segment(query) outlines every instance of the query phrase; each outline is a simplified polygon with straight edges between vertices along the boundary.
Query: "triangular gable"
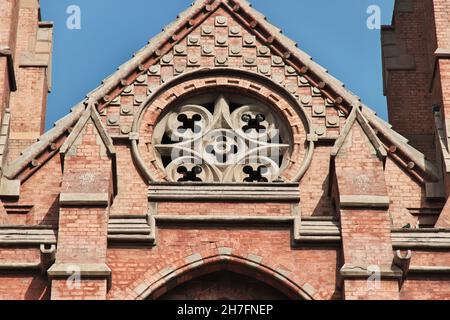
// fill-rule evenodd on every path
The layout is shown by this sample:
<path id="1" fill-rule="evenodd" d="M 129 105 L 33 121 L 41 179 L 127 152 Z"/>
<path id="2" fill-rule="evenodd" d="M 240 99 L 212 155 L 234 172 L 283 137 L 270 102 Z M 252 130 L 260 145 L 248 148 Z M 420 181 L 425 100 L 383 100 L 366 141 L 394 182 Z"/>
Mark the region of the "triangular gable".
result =
<path id="1" fill-rule="evenodd" d="M 80 136 L 84 130 L 88 123 L 92 122 L 97 131 L 106 150 L 108 156 L 110 157 L 112 166 L 113 188 L 114 194 L 117 194 L 118 187 L 117 174 L 116 152 L 112 140 L 108 134 L 102 123 L 98 113 L 96 109 L 93 105 L 88 105 L 86 109 L 80 118 L 70 134 L 67 138 L 65 142 L 60 149 L 60 153 L 63 158 L 69 154 L 70 150 L 74 147 L 77 140 Z M 64 168 L 64 161 L 61 162 Z"/>
<path id="2" fill-rule="evenodd" d="M 93 123 L 98 132 L 109 155 L 110 156 L 114 157 L 116 153 L 115 150 L 112 139 L 109 136 L 101 121 L 97 111 L 92 105 L 89 105 L 79 120 L 69 136 L 61 148 L 60 153 L 64 155 L 68 152 L 83 130 L 89 121 L 91 119 Z"/>
<path id="3" fill-rule="evenodd" d="M 384 208 L 389 206 L 389 200 L 385 178 L 383 173 L 384 169 L 384 164 L 387 154 L 381 142 L 367 123 L 361 113 L 359 108 L 354 108 L 339 138 L 332 149 L 331 153 L 329 195 L 334 198 L 339 197 L 339 203 L 341 207 L 377 207 Z"/>
<path id="4" fill-rule="evenodd" d="M 390 128 L 390 126 L 377 117 L 371 109 L 361 103 L 360 98 L 345 88 L 344 84 L 329 74 L 327 70 L 313 61 L 311 57 L 297 47 L 296 43 L 282 34 L 281 30 L 270 24 L 260 12 L 256 11 L 246 0 L 218 0 L 214 1 L 198 0 L 172 24 L 165 28 L 162 34 L 150 41 L 149 45 L 140 50 L 131 61 L 121 66 L 120 70 L 113 76 L 105 80 L 102 86 L 90 97 L 90 101 L 98 104 L 100 110 L 106 106 L 124 90 L 124 86 L 133 83 L 142 72 L 158 61 L 167 53 L 182 39 L 205 20 L 211 14 L 220 7 L 225 8 L 237 20 L 251 31 L 259 41 L 267 45 L 276 54 L 283 58 L 286 65 L 291 67 L 300 75 L 306 78 L 313 87 L 319 88 L 324 97 L 330 100 L 337 106 L 344 108 L 350 113 L 354 107 L 362 107 L 361 115 L 370 126 L 376 125 L 376 132 L 388 141 L 389 146 L 395 146 L 402 151 L 400 155 L 406 163 L 414 162 L 414 169 L 426 181 L 438 181 L 440 177 L 433 163 L 428 161 L 425 156 L 406 143 L 404 138 Z M 131 71 L 127 77 L 122 77 L 126 74 L 125 70 Z"/>
<path id="5" fill-rule="evenodd" d="M 345 143 L 348 138 L 348 136 L 352 129 L 355 124 L 359 124 L 363 131 L 375 150 L 378 157 L 383 161 L 386 159 L 387 153 L 382 143 L 378 138 L 373 130 L 366 121 L 361 112 L 359 107 L 354 108 L 349 116 L 345 125 L 331 152 L 331 157 L 336 157 Z"/>
<path id="6" fill-rule="evenodd" d="M 220 7 L 224 8 L 237 20 L 254 34 L 257 39 L 269 47 L 273 52 L 282 57 L 285 64 L 291 67 L 314 87 L 319 89 L 323 96 L 344 109 L 349 113 L 356 107 L 363 106 L 359 116 L 363 119 L 359 123 L 374 129 L 378 136 L 382 136 L 384 145 L 395 146 L 401 151 L 399 156 L 404 158 L 403 162 L 415 162 L 414 170 L 423 177 L 424 181 L 436 181 L 440 179 L 438 172 L 433 164 L 425 159 L 424 155 L 407 144 L 404 138 L 399 135 L 380 119 L 376 115 L 371 109 L 361 104 L 360 98 L 345 88 L 343 84 L 328 73 L 326 69 L 314 62 L 310 56 L 296 47 L 296 43 L 282 34 L 281 30 L 270 24 L 261 13 L 252 8 L 246 0 L 197 0 L 191 7 L 178 16 L 177 20 L 163 29 L 163 32 L 151 40 L 148 45 L 137 52 L 132 59 L 119 67 L 118 71 L 103 81 L 101 85 L 89 94 L 84 102 L 85 105 L 95 105 L 99 111 L 109 104 L 141 75 L 162 58 L 166 53 L 170 52 L 179 41 L 184 38 Z M 31 152 L 25 157 L 19 158 L 9 170 L 9 177 L 14 177 L 28 164 L 30 159 L 38 154 L 43 148 L 30 148 Z M 369 134 L 371 141 L 375 141 L 373 134 Z M 366 127 L 365 132 L 370 132 Z"/>

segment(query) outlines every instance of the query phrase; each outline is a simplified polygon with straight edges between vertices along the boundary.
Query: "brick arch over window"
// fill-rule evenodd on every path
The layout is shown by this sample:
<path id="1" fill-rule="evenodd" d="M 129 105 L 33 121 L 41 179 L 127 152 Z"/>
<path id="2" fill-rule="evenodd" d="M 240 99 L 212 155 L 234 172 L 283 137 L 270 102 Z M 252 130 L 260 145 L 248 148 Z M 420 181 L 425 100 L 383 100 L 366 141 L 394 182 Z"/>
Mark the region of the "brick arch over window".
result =
<path id="1" fill-rule="evenodd" d="M 142 104 L 138 116 L 134 119 L 132 138 L 132 151 L 134 159 L 143 176 L 150 182 L 155 181 L 167 181 L 168 179 L 164 171 L 158 163 L 158 159 L 152 139 L 156 126 L 161 119 L 176 102 L 201 93 L 227 91 L 250 96 L 262 101 L 286 120 L 292 135 L 292 152 L 286 169 L 283 173 L 283 178 L 288 181 L 296 182 L 300 180 L 310 165 L 314 149 L 314 139 L 311 134 L 311 122 L 296 98 L 283 87 L 268 78 L 250 71 L 228 69 L 204 69 L 185 74 L 167 82 L 156 91 Z"/>
<path id="2" fill-rule="evenodd" d="M 222 247 L 214 249 L 206 249 L 169 264 L 162 268 L 158 272 L 150 271 L 148 272 L 125 291 L 114 293 L 114 299 L 138 300 L 151 299 L 157 299 L 176 287 L 198 277 L 220 271 L 229 271 L 250 277 L 260 281 L 277 290 L 284 294 L 291 299 L 302 299 L 307 300 L 320 299 L 321 292 L 304 281 L 294 274 L 286 271 L 280 270 L 268 259 L 248 253 L 245 257 L 234 253 L 236 250 L 230 247 Z"/>

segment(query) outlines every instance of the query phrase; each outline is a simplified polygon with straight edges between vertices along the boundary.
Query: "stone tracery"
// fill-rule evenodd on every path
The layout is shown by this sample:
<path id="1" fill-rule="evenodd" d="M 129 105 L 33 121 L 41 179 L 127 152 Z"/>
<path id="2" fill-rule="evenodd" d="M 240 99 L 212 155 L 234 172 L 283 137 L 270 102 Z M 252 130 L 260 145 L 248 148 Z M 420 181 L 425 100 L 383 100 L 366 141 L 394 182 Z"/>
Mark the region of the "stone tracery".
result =
<path id="1" fill-rule="evenodd" d="M 171 110 L 156 126 L 153 141 L 156 150 L 160 157 L 160 167 L 164 168 L 169 180 L 175 182 L 272 182 L 278 179 L 282 172 L 286 168 L 292 143 L 290 135 L 283 123 L 282 119 L 267 106 L 253 99 L 244 99 L 246 103 L 240 102 L 234 95 L 211 95 L 206 99 L 200 99 L 201 103 L 184 103 Z"/>

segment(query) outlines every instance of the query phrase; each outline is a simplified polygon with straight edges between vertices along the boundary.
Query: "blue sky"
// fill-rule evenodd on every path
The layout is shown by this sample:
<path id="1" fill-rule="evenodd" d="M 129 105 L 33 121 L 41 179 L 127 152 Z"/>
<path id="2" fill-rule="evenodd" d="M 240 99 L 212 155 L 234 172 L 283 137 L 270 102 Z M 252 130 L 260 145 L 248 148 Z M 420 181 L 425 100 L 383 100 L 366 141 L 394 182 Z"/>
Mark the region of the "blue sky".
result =
<path id="1" fill-rule="evenodd" d="M 119 65 L 131 58 L 132 54 L 142 47 L 167 24 L 174 20 L 178 13 L 184 10 L 193 0 L 94 0 L 41 0 L 42 19 L 55 22 L 53 69 L 53 90 L 49 96 L 47 112 L 47 128 L 51 127 L 54 122 L 69 112 L 70 108 L 83 99 L 85 95 L 100 84 L 101 80 L 114 72 Z M 299 43 L 299 47 L 310 55 L 333 75 L 345 83 L 347 87 L 358 95 L 382 117 L 386 118 L 386 100 L 382 92 L 380 31 L 368 29 L 366 23 L 369 16 L 366 11 L 370 5 L 378 5 L 381 9 L 382 24 L 390 24 L 391 20 L 394 0 L 252 0 L 253 6 L 267 16 L 270 22 L 281 28 L 285 34 Z M 70 30 L 65 26 L 69 15 L 65 12 L 70 5 L 78 5 L 81 9 L 81 30 Z"/>

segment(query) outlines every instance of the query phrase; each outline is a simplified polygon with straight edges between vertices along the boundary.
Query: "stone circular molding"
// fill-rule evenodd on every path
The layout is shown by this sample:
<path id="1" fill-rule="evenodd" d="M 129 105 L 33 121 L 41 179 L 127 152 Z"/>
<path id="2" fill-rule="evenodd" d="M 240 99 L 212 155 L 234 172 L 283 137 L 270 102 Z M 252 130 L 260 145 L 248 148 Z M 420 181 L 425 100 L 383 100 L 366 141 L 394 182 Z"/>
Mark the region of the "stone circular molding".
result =
<path id="1" fill-rule="evenodd" d="M 133 157 L 140 171 L 149 182 L 179 182 L 240 183 L 253 182 L 268 183 L 282 181 L 296 182 L 300 180 L 311 162 L 314 145 L 308 138 L 311 132 L 310 121 L 295 97 L 270 79 L 252 72 L 228 69 L 199 70 L 179 76 L 167 82 L 141 105 L 139 116 L 135 119 L 131 133 Z"/>

